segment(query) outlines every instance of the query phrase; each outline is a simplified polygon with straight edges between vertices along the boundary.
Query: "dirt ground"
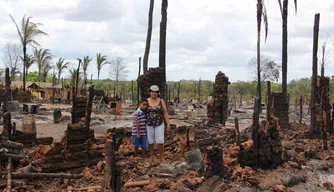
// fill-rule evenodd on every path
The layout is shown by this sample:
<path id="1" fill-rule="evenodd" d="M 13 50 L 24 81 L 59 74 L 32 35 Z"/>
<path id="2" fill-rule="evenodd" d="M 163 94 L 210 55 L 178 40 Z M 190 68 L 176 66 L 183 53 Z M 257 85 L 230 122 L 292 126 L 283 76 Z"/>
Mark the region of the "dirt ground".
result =
<path id="1" fill-rule="evenodd" d="M 122 191 L 229 191 L 278 191 L 282 192 L 297 191 L 334 191 L 334 154 L 333 150 L 334 144 L 334 138 L 329 138 L 329 144 L 330 150 L 324 151 L 321 146 L 321 140 L 310 141 L 301 137 L 309 120 L 309 115 L 305 116 L 301 125 L 295 123 L 298 119 L 297 110 L 291 109 L 289 115 L 292 126 L 291 132 L 282 137 L 282 147 L 286 151 L 284 163 L 275 169 L 271 170 L 254 170 L 249 167 L 240 167 L 237 161 L 238 150 L 228 134 L 234 133 L 234 118 L 239 117 L 240 131 L 249 129 L 252 119 L 252 105 L 239 107 L 237 111 L 233 110 L 224 127 L 208 128 L 203 128 L 211 134 L 216 134 L 221 141 L 220 147 L 223 151 L 224 165 L 227 169 L 229 180 L 212 175 L 212 169 L 206 155 L 202 154 L 203 158 L 203 167 L 199 170 L 187 170 L 183 167 L 175 168 L 185 163 L 185 156 L 182 151 L 185 141 L 185 136 L 181 134 L 175 134 L 174 140 L 181 139 L 166 150 L 167 164 L 156 161 L 153 167 L 149 165 L 145 159 L 125 155 L 120 158 L 117 165 L 122 168 L 122 180 L 127 183 L 145 180 L 151 180 L 149 185 L 141 187 L 128 187 Z M 83 191 L 100 191 L 89 187 L 100 185 L 103 178 L 105 169 L 103 159 L 95 165 L 72 170 L 69 172 L 83 174 L 84 178 L 77 180 L 49 179 L 30 181 L 24 180 L 20 181 L 16 180 L 15 185 L 18 189 L 24 185 L 24 189 L 29 189 L 33 191 L 78 191 L 81 187 Z M 38 113 L 34 115 L 36 122 L 37 137 L 53 137 L 58 142 L 63 136 L 71 117 L 70 111 L 72 106 L 62 104 L 58 105 L 42 104 Z M 136 108 L 128 106 L 123 106 L 121 115 L 113 115 L 108 113 L 100 114 L 93 112 L 91 116 L 91 124 L 90 128 L 94 130 L 95 138 L 100 137 L 105 138 L 107 129 L 113 128 L 132 127 L 131 115 Z M 197 124 L 206 120 L 206 108 L 198 108 L 198 117 L 192 118 L 185 117 L 183 111 L 189 107 L 186 104 L 174 107 L 176 114 L 170 116 L 170 123 L 176 125 L 175 133 L 180 131 L 179 127 L 195 125 L 195 130 L 201 129 Z M 21 112 L 12 112 L 12 122 L 16 122 L 18 130 L 22 130 L 22 121 L 26 115 Z M 124 140 L 120 150 L 122 154 L 133 150 L 132 140 Z M 62 112 L 62 120 L 58 123 L 53 123 L 53 108 L 60 108 Z M 162 181 L 156 179 L 159 174 L 174 176 L 166 178 Z M 194 141 L 194 129 L 190 133 L 190 140 Z M 265 114 L 265 109 L 259 117 L 264 120 Z M 0 125 L 0 131 L 4 128 Z"/>
<path id="2" fill-rule="evenodd" d="M 36 129 L 37 137 L 48 137 L 50 136 L 54 138 L 54 140 L 60 140 L 63 135 L 65 130 L 67 129 L 67 125 L 70 121 L 71 114 L 70 112 L 72 105 L 60 104 L 55 105 L 49 104 L 41 104 L 40 108 L 38 113 L 34 115 L 36 123 Z M 90 128 L 94 130 L 95 137 L 106 136 L 106 131 L 111 128 L 128 127 L 132 127 L 132 121 L 131 116 L 133 108 L 129 108 L 127 105 L 123 105 L 123 112 L 119 115 L 103 114 L 99 114 L 92 112 L 91 119 L 92 119 Z M 15 122 L 17 130 L 22 130 L 22 122 L 26 115 L 19 112 L 12 112 L 12 122 Z M 59 123 L 53 123 L 53 110 L 56 108 L 60 108 L 62 112 L 62 116 L 64 120 Z M 171 116 L 172 119 L 170 120 L 171 124 L 176 124 L 177 126 L 186 125 L 192 125 L 181 120 L 176 119 Z M 4 125 L 0 125 L 0 131 L 1 133 Z"/>

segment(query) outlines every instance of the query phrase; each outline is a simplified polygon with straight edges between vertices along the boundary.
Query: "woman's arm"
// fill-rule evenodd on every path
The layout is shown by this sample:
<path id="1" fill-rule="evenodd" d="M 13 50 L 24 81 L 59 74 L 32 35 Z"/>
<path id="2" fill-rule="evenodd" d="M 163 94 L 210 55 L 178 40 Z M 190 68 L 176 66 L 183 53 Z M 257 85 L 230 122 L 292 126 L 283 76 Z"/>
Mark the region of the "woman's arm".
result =
<path id="1" fill-rule="evenodd" d="M 170 129 L 170 124 L 168 112 L 167 107 L 164 101 L 164 100 L 161 99 L 162 107 L 163 111 L 163 115 L 166 123 L 166 127 L 169 132 Z"/>

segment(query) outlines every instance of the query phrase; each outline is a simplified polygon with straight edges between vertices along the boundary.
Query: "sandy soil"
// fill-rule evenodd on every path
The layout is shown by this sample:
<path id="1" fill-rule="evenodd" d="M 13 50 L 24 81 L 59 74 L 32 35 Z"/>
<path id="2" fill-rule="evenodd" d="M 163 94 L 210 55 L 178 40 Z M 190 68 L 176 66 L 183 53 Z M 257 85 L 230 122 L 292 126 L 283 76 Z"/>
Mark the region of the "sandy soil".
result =
<path id="1" fill-rule="evenodd" d="M 70 119 L 71 115 L 70 111 L 72 106 L 63 104 L 56 105 L 48 104 L 42 104 L 38 113 L 34 115 L 36 123 L 36 127 L 37 137 L 48 137 L 50 136 L 54 138 L 54 140 L 60 140 L 64 134 L 64 132 L 67 128 L 67 124 L 70 123 Z M 89 128 L 94 129 L 95 137 L 105 136 L 107 129 L 117 127 L 131 127 L 132 125 L 131 114 L 133 109 L 128 106 L 123 106 L 122 114 L 117 116 L 109 114 L 99 114 L 92 112 L 91 119 L 91 127 Z M 22 123 L 27 114 L 23 114 L 22 112 L 12 112 L 12 122 L 16 122 L 16 129 L 22 131 Z M 62 117 L 68 117 L 59 123 L 53 123 L 53 110 L 56 108 L 60 108 L 62 112 Z M 178 126 L 185 125 L 192 125 L 181 120 L 171 118 L 170 122 L 173 124 L 177 124 Z M 0 133 L 3 129 L 3 125 L 0 125 Z"/>

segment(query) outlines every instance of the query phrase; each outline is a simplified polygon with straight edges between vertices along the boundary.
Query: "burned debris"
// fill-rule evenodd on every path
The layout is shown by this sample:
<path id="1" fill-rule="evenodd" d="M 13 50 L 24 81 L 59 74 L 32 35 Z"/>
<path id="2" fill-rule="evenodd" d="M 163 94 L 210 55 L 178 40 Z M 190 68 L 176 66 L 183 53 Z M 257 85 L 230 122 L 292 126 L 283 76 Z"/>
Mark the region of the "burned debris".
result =
<path id="1" fill-rule="evenodd" d="M 220 71 L 219 71 L 217 75 L 216 75 L 214 87 L 213 99 L 209 102 L 208 107 L 208 117 L 211 121 L 219 123 L 223 125 L 225 125 L 228 115 L 228 86 L 230 83 L 227 76 L 225 76 L 225 74 Z"/>
<path id="2" fill-rule="evenodd" d="M 329 176 L 334 166 L 334 139 L 331 134 L 327 135 L 328 150 L 324 150 L 321 136 L 311 140 L 307 137 L 309 127 L 302 123 L 290 123 L 285 120 L 280 122 L 279 114 L 283 111 L 281 94 L 271 93 L 269 84 L 266 96 L 266 107 L 259 122 L 257 135 L 253 135 L 254 125 L 246 105 L 239 109 L 244 113 L 232 112 L 228 117 L 228 77 L 219 71 L 216 78 L 214 97 L 208 104 L 207 108 L 195 108 L 199 114 L 208 109 L 207 114 L 195 116 L 187 115 L 189 108 L 181 105 L 171 107 L 175 110 L 176 115 L 171 115 L 171 132 L 165 134 L 165 148 L 166 162 L 162 162 L 155 158 L 151 164 L 145 159 L 135 156 L 131 135 L 131 114 L 136 109 L 132 106 L 122 106 L 122 115 L 98 113 L 94 113 L 94 87 L 90 87 L 86 96 L 74 95 L 72 108 L 66 111 L 59 107 L 49 111 L 53 124 L 65 127 L 59 139 L 48 136 L 40 137 L 36 121 L 40 118 L 37 114 L 48 112 L 40 109 L 36 114 L 24 114 L 22 131 L 16 129 L 17 124 L 9 112 L 4 112 L 4 126 L 0 141 L 0 189 L 31 190 L 44 190 L 50 188 L 66 191 L 199 191 L 264 191 L 268 190 L 279 191 L 297 190 L 301 186 L 306 185 L 306 181 L 316 190 L 324 189 L 333 190 L 330 179 L 318 180 L 322 176 Z M 322 126 L 326 127 L 325 131 L 330 133 L 329 108 L 323 108 L 317 118 L 320 122 L 316 128 L 323 131 Z M 321 95 L 319 106 L 329 105 L 328 94 L 328 85 Z M 125 126 L 111 127 L 110 123 L 119 121 L 126 121 Z M 103 131 L 92 125 L 91 121 L 102 121 L 98 125 L 103 127 Z M 144 93 L 150 84 L 140 86 Z M 158 73 L 159 69 L 152 69 L 146 75 L 154 72 Z M 67 114 L 71 114 L 67 121 L 62 120 Z M 154 149 L 154 155 L 158 156 L 158 150 Z M 156 81 L 159 75 L 152 75 Z M 147 83 L 145 77 L 141 77 L 143 82 Z M 30 179 L 34 179 L 34 184 L 29 183 Z M 283 132 L 282 127 L 287 124 Z M 315 169 L 319 175 L 314 174 Z M 59 112 L 63 113 L 60 118 Z M 127 110 L 129 114 L 124 115 Z"/>

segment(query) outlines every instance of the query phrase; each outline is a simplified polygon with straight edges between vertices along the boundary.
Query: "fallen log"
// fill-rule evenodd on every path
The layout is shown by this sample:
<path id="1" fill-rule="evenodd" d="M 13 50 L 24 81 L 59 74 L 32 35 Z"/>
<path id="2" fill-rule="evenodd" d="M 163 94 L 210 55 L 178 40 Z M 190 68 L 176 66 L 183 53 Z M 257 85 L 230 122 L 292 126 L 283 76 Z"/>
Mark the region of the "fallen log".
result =
<path id="1" fill-rule="evenodd" d="M 144 186 L 150 184 L 150 182 L 153 180 L 142 180 L 144 181 L 140 181 L 128 182 L 124 184 L 124 187 L 139 187 Z M 157 179 L 156 178 L 157 182 L 163 182 L 167 180 L 165 179 Z"/>
<path id="2" fill-rule="evenodd" d="M 47 178 L 55 178 L 72 179 L 79 179 L 83 177 L 83 175 L 81 174 L 72 174 L 54 173 L 18 173 L 14 172 L 11 174 L 13 179 L 30 179 Z"/>
<path id="3" fill-rule="evenodd" d="M 25 155 L 21 155 L 6 153 L 1 153 L 0 156 L 0 161 L 7 160 L 9 158 L 13 159 L 11 160 L 15 162 L 20 160 L 24 158 L 28 158 L 29 157 Z"/>
<path id="4" fill-rule="evenodd" d="M 197 144 L 199 147 L 204 146 L 215 144 L 218 144 L 219 143 L 219 139 L 215 138 L 207 138 L 209 139 L 205 139 L 197 140 Z"/>
<path id="5" fill-rule="evenodd" d="M 53 141 L 53 137 L 39 137 L 41 138 L 36 138 L 35 142 L 37 143 L 35 144 L 50 145 L 51 145 Z"/>
<path id="6" fill-rule="evenodd" d="M 73 191 L 84 191 L 93 190 L 97 190 L 102 189 L 102 186 L 90 186 L 88 187 L 74 188 L 73 187 Z"/>
<path id="7" fill-rule="evenodd" d="M 10 150 L 11 149 L 13 149 L 22 150 L 24 146 L 23 145 L 22 143 L 15 142 L 8 140 L 6 141 L 4 141 L 1 143 L 3 147 L 4 147 Z"/>

